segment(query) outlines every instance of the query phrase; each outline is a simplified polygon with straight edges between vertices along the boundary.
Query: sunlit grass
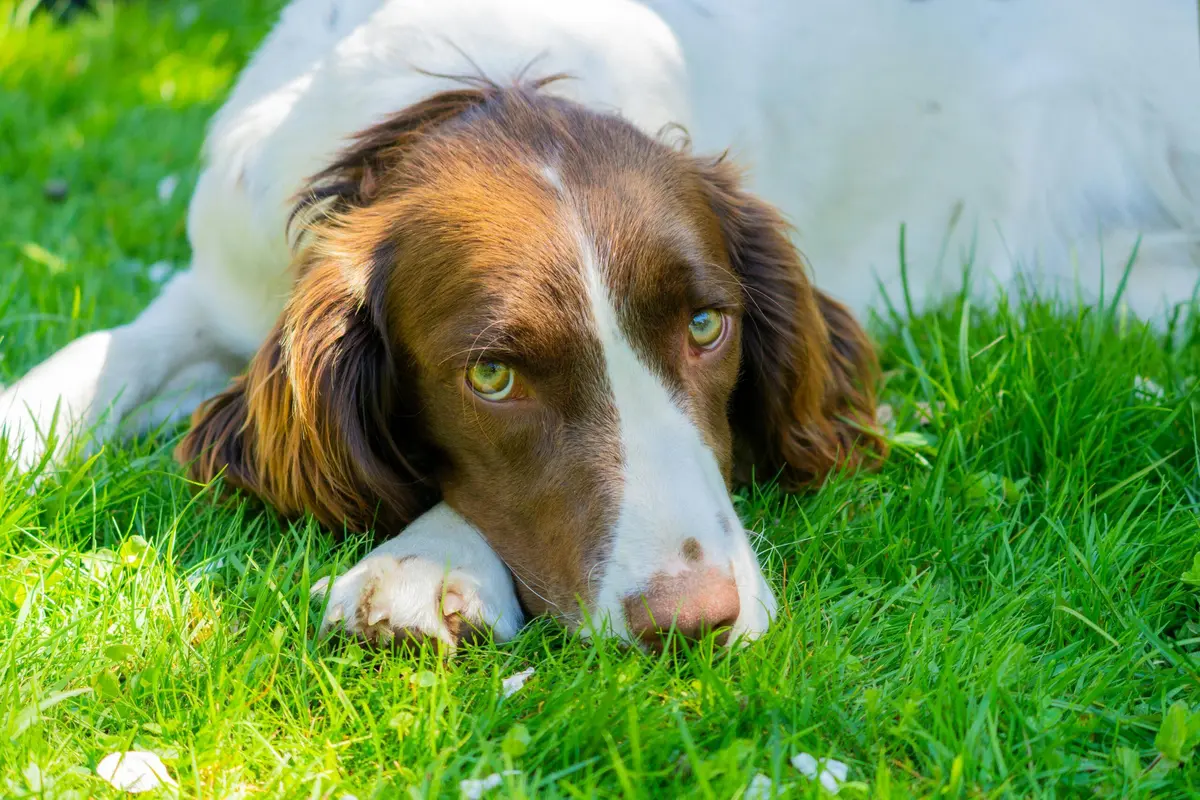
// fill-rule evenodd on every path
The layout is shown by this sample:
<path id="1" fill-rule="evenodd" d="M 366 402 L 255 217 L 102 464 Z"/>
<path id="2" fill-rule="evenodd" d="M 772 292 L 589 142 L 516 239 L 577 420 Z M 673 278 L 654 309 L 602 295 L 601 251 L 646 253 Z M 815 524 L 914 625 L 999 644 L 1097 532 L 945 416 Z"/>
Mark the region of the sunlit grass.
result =
<path id="1" fill-rule="evenodd" d="M 310 525 L 286 526 L 251 504 L 214 504 L 215 486 L 197 496 L 169 459 L 172 436 L 114 447 L 39 484 L 11 475 L 0 491 L 0 796 L 116 796 L 93 770 L 107 753 L 137 748 L 160 754 L 189 797 L 459 795 L 459 781 L 509 771 L 494 796 L 738 796 L 759 773 L 789 797 L 817 792 L 789 763 L 801 751 L 846 761 L 858 796 L 1186 796 L 1200 791 L 1197 767 L 1165 759 L 1164 716 L 1173 703 L 1200 708 L 1200 528 L 1197 518 L 1197 348 L 1186 334 L 1174 345 L 1116 314 L 1029 300 L 996 311 L 951 302 L 939 313 L 876 326 L 886 372 L 883 399 L 895 409 L 897 446 L 880 474 L 838 478 L 813 495 L 789 498 L 762 484 L 737 499 L 783 602 L 780 621 L 764 640 L 730 655 L 703 646 L 672 660 L 574 640 L 550 623 L 536 622 L 512 644 L 474 648 L 447 664 L 432 653 L 398 655 L 314 644 L 309 585 L 368 546 L 358 538 L 342 544 Z M 9 266 L 0 282 L 0 376 L 10 381 L 79 333 L 126 321 L 155 293 L 151 264 L 187 262 L 183 221 L 205 123 L 271 19 L 275 3 L 213 3 L 122 3 L 61 28 L 40 17 L 13 27 L 17 5 L 0 3 L 0 247 Z M 536 673 L 518 693 L 503 697 L 502 679 L 530 666 Z M 46 200 L 45 183 L 66 180 L 65 200 Z M 159 181 L 178 175 L 177 191 L 160 200 Z"/>

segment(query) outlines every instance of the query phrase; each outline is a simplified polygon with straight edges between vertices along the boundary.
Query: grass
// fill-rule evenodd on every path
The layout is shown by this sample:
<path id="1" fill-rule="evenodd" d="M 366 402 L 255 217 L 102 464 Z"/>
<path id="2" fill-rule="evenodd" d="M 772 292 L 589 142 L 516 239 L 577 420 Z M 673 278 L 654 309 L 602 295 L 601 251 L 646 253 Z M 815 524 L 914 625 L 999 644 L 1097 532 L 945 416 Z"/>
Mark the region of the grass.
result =
<path id="1" fill-rule="evenodd" d="M 785 496 L 762 484 L 737 499 L 784 607 L 767 638 L 734 655 L 701 647 L 672 660 L 574 640 L 550 623 L 536 622 L 512 644 L 473 648 L 447 664 L 431 652 L 400 656 L 312 643 L 317 610 L 305 600 L 310 582 L 364 551 L 365 541 L 337 542 L 311 525 L 287 526 L 252 506 L 214 506 L 210 491 L 196 497 L 168 456 L 173 435 L 116 446 L 37 485 L 9 474 L 0 492 L 0 796 L 114 797 L 93 769 L 112 750 L 151 749 L 166 761 L 187 797 L 459 796 L 459 781 L 514 769 L 493 796 L 740 797 L 756 773 L 770 777 L 781 796 L 818 796 L 788 761 L 801 750 L 846 761 L 856 796 L 1183 796 L 1200 792 L 1200 774 L 1182 726 L 1200 706 L 1200 556 L 1197 349 L 1194 334 L 1162 339 L 1108 307 L 1086 311 L 1028 297 L 1010 307 L 971 310 L 961 299 L 910 321 L 876 323 L 898 433 L 894 456 L 879 474 L 839 477 L 809 496 Z M 126 3 L 60 27 L 39 16 L 26 25 L 18 4 L 0 0 L 0 254 L 0 374 L 8 382 L 80 333 L 128 320 L 156 291 L 155 277 L 187 261 L 184 216 L 205 123 L 274 15 L 278 2 Z M 537 673 L 520 692 L 503 698 L 501 679 L 532 665 Z M 47 180 L 65 179 L 69 194 L 59 203 L 42 196 Z M 165 176 L 178 176 L 179 187 L 163 201 L 157 189 Z M 932 403 L 932 421 L 922 427 L 918 402 Z"/>

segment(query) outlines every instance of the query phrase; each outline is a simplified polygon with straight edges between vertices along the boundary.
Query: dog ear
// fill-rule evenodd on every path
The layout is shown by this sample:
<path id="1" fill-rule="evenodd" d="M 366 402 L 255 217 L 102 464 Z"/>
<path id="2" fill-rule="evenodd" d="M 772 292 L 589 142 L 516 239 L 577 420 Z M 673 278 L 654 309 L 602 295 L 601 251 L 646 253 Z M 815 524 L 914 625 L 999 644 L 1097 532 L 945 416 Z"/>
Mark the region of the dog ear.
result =
<path id="1" fill-rule="evenodd" d="M 402 527 L 433 504 L 438 492 L 429 478 L 415 400 L 404 392 L 416 382 L 401 379 L 408 361 L 407 353 L 395 352 L 387 334 L 387 284 L 394 259 L 386 215 L 372 214 L 372 204 L 394 184 L 414 144 L 426 133 L 494 97 L 499 88 L 480 79 L 465 87 L 437 94 L 363 131 L 333 163 L 310 180 L 288 223 L 303 226 L 297 241 L 297 283 L 282 316 L 243 376 L 196 411 L 191 429 L 175 453 L 194 479 L 205 483 L 222 474 L 227 482 L 259 497 L 288 517 L 310 512 L 329 528 L 363 530 L 375 524 Z"/>
<path id="2" fill-rule="evenodd" d="M 305 273 L 269 339 L 252 360 L 249 369 L 224 392 L 203 404 L 194 415 L 192 428 L 176 451 L 177 458 L 190 466 L 190 477 L 205 483 L 221 474 L 226 482 L 261 498 L 287 517 L 311 512 L 321 523 L 334 529 L 366 530 L 374 524 L 402 526 L 432 505 L 437 498 L 420 458 L 423 447 L 412 401 L 402 395 L 401 365 L 378 324 L 381 309 L 372 307 L 347 279 L 346 265 L 323 254 Z M 397 428 L 403 419 L 410 421 L 410 429 Z"/>
<path id="3" fill-rule="evenodd" d="M 788 237 L 789 226 L 774 208 L 741 190 L 739 173 L 724 158 L 700 165 L 711 201 L 726 242 L 731 263 L 743 287 L 742 371 L 731 404 L 731 419 L 739 452 L 738 477 L 748 478 L 751 466 L 760 479 L 777 477 L 784 488 L 792 490 L 821 481 L 833 469 L 878 464 L 887 449 L 875 426 L 874 386 L 878 371 L 875 353 L 864 331 L 846 308 L 812 287 L 802 257 Z"/>

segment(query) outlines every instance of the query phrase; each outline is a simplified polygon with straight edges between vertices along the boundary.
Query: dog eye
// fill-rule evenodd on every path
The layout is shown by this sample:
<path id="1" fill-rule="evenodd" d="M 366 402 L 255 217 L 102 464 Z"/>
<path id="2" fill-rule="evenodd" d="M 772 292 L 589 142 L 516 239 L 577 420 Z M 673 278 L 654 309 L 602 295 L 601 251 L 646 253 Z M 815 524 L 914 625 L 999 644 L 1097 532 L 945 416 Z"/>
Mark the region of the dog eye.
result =
<path id="1" fill-rule="evenodd" d="M 689 336 L 693 345 L 702 349 L 712 349 L 719 343 L 725 328 L 725 315 L 713 309 L 704 309 L 694 313 L 689 322 Z"/>
<path id="2" fill-rule="evenodd" d="M 516 380 L 516 373 L 512 368 L 500 362 L 483 360 L 476 362 L 468 368 L 466 377 L 473 391 L 481 397 L 488 400 L 497 401 L 507 399 L 512 393 Z"/>

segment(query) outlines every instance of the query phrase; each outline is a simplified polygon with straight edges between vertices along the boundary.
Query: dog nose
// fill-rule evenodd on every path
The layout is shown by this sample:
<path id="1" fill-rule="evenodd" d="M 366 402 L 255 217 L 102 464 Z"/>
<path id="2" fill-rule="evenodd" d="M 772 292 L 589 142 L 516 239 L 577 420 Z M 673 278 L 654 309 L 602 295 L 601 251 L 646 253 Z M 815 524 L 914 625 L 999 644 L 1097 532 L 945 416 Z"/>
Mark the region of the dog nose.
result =
<path id="1" fill-rule="evenodd" d="M 740 603 L 736 583 L 731 575 L 715 568 L 690 569 L 673 576 L 661 575 L 653 578 L 644 593 L 627 596 L 624 602 L 626 621 L 631 635 L 653 650 L 661 651 L 672 627 L 678 635 L 694 641 L 716 630 L 718 643 L 723 645 L 728 639 L 729 631 L 740 614 Z"/>

